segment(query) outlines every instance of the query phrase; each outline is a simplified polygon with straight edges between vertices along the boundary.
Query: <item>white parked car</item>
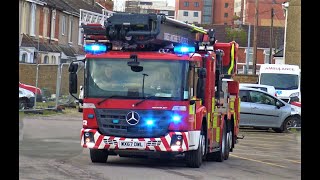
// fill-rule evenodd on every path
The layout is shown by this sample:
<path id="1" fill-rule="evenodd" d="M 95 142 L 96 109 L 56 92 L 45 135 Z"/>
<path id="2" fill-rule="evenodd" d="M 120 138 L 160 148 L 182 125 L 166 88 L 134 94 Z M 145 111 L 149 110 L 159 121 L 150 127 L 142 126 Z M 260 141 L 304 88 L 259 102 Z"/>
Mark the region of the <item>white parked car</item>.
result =
<path id="1" fill-rule="evenodd" d="M 259 89 L 268 93 L 274 96 L 277 96 L 276 91 L 274 86 L 266 85 L 259 84 L 245 83 L 241 83 L 240 82 L 239 87 L 245 87 Z"/>
<path id="2" fill-rule="evenodd" d="M 33 108 L 34 104 L 35 97 L 34 93 L 26 89 L 22 88 L 19 87 L 19 110 L 31 108 Z"/>

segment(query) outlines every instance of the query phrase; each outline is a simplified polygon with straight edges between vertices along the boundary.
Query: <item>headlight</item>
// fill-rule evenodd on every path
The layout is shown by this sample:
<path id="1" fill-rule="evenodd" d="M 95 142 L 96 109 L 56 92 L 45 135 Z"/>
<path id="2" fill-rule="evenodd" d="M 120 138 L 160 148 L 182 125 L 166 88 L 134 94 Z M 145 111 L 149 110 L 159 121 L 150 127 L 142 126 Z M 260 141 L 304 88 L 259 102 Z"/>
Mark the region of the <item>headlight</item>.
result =
<path id="1" fill-rule="evenodd" d="M 289 97 L 294 97 L 299 96 L 299 92 L 294 92 L 296 93 L 292 93 Z"/>

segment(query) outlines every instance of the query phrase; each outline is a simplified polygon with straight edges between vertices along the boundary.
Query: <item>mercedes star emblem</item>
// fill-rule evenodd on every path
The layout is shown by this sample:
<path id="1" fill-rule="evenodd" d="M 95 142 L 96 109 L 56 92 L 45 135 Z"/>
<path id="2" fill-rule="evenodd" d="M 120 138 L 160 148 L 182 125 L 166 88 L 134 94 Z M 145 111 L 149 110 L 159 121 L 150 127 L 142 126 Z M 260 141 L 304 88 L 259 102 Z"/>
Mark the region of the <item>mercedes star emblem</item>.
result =
<path id="1" fill-rule="evenodd" d="M 140 117 L 138 113 L 133 111 L 130 111 L 126 116 L 126 120 L 128 124 L 133 125 L 134 125 L 138 124 Z"/>

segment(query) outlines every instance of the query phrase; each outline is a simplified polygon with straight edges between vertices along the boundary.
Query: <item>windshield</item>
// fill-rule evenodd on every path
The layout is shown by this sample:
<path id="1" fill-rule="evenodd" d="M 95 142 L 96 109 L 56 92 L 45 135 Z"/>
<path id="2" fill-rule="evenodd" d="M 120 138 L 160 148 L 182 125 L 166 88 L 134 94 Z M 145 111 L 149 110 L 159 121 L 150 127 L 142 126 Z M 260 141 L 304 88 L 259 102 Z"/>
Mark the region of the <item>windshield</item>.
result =
<path id="1" fill-rule="evenodd" d="M 298 75 L 292 74 L 282 74 L 266 73 L 262 73 L 261 75 L 260 84 L 269 85 L 273 86 L 278 90 L 289 90 L 298 89 L 299 83 L 299 79 Z"/>
<path id="2" fill-rule="evenodd" d="M 134 72 L 127 64 L 128 61 L 133 61 L 130 59 L 88 59 L 86 62 L 87 69 L 86 76 L 88 77 L 86 83 L 89 88 L 87 88 L 87 97 L 108 97 L 112 96 L 125 99 L 139 99 L 144 98 L 155 99 L 178 100 L 187 99 L 186 95 L 188 90 L 186 85 L 187 71 L 189 65 L 187 61 L 154 60 L 143 60 L 139 59 L 140 66 L 143 66 L 143 71 L 139 72 Z"/>

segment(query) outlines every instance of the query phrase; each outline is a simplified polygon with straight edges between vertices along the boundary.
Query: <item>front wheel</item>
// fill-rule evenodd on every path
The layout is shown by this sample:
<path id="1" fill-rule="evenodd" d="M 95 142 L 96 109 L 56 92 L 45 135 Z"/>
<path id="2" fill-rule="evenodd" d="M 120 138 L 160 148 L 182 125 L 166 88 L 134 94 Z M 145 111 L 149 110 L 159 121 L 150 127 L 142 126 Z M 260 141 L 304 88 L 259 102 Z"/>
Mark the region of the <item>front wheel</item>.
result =
<path id="1" fill-rule="evenodd" d="M 187 166 L 190 167 L 195 168 L 199 168 L 201 166 L 203 158 L 205 154 L 206 145 L 205 137 L 205 135 L 202 129 L 201 131 L 199 143 L 198 149 L 197 150 L 193 150 L 188 152 L 187 151 L 185 157 L 186 155 Z"/>
<path id="2" fill-rule="evenodd" d="M 27 101 L 24 99 L 19 99 L 19 110 L 22 110 L 27 109 Z"/>
<path id="3" fill-rule="evenodd" d="M 92 162 L 95 163 L 106 163 L 108 158 L 108 152 L 107 150 L 95 149 L 90 149 L 90 157 Z"/>

